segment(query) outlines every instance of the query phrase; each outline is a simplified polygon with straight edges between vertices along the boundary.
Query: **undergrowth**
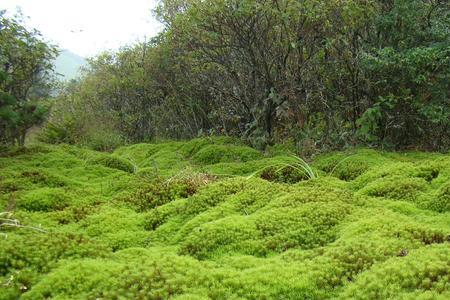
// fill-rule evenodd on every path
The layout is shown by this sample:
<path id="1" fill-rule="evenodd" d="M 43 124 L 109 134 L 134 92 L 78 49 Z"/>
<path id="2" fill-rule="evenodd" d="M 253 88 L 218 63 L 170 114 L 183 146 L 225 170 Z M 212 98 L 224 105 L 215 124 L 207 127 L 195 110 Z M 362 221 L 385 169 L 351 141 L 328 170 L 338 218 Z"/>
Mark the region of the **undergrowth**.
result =
<path id="1" fill-rule="evenodd" d="M 450 292 L 450 155 L 429 153 L 395 153 L 361 149 L 345 152 L 324 154 L 307 163 L 281 150 L 263 154 L 233 139 L 224 137 L 152 144 L 139 144 L 123 147 L 110 154 L 64 145 L 39 145 L 23 149 L 11 149 L 0 154 L 0 299 L 388 299 L 448 299 Z"/>

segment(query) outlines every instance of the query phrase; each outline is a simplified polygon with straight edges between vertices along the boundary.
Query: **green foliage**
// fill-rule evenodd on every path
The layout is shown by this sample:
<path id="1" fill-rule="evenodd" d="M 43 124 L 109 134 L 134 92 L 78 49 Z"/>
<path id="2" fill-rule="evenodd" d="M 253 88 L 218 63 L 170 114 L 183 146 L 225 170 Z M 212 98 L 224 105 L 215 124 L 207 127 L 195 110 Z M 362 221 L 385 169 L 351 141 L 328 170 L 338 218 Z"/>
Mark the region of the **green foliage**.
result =
<path id="1" fill-rule="evenodd" d="M 105 52 L 90 60 L 88 68 L 79 82 L 70 83 L 54 108 L 49 123 L 50 136 L 61 134 L 60 139 L 67 139 L 64 124 L 74 122 L 74 135 L 86 145 L 92 143 L 95 148 L 107 148 L 125 142 L 140 142 L 170 138 L 181 139 L 221 134 L 241 138 L 259 150 L 273 146 L 274 142 L 287 142 L 301 157 L 308 157 L 320 150 L 338 150 L 358 144 L 389 149 L 421 149 L 447 151 L 450 145 L 449 100 L 449 1 L 398 0 L 394 1 L 327 1 L 318 5 L 316 0 L 294 1 L 290 0 L 266 1 L 242 0 L 183 1 L 163 0 L 157 5 L 156 14 L 166 29 L 150 41 L 131 45 L 114 52 Z M 195 140 L 185 145 L 184 155 L 192 156 L 205 145 L 215 144 L 205 140 Z M 216 150 L 221 153 L 228 143 L 222 141 Z M 201 159 L 219 161 L 219 157 L 207 155 Z M 112 145 L 106 145 L 108 140 L 113 140 Z"/>
<path id="2" fill-rule="evenodd" d="M 47 107 L 39 102 L 50 95 L 50 89 L 52 62 L 57 53 L 56 47 L 47 44 L 41 37 L 41 33 L 34 29 L 30 30 L 24 27 L 21 16 L 7 17 L 6 12 L 1 9 L 0 14 L 0 135 L 0 143 L 13 144 L 24 145 L 27 130 L 33 126 L 42 122 L 47 112 Z"/>

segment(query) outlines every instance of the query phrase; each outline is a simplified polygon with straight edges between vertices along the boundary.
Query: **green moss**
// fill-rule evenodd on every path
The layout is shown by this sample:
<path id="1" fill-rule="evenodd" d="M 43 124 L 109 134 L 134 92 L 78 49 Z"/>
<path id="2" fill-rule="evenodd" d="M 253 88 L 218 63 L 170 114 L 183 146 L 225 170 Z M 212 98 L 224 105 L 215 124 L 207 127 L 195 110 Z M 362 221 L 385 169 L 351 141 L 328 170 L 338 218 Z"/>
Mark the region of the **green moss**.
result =
<path id="1" fill-rule="evenodd" d="M 195 163 L 200 164 L 207 164 L 205 165 L 227 162 L 243 162 L 260 159 L 263 155 L 258 151 L 249 147 L 242 146 L 226 145 L 216 145 L 212 144 L 204 147 L 200 150 L 194 154 L 192 158 Z"/>
<path id="2" fill-rule="evenodd" d="M 185 142 L 166 141 L 154 144 L 140 144 L 121 147 L 111 155 L 68 145 L 46 146 L 10 151 L 8 155 L 0 157 L 0 208 L 12 211 L 19 224 L 44 229 L 44 233 L 25 227 L 7 227 L 0 219 L 0 299 L 302 299 L 445 299 L 449 297 L 448 268 L 450 223 L 449 207 L 450 156 L 430 153 L 393 153 L 359 149 L 350 152 L 319 155 L 311 164 L 319 177 L 308 181 L 290 168 L 276 175 L 274 167 L 296 162 L 282 147 L 274 146 L 267 158 L 229 137 L 196 139 Z M 136 167 L 137 174 L 130 174 L 130 164 Z M 126 161 L 126 168 L 116 161 Z"/>
<path id="3" fill-rule="evenodd" d="M 431 194 L 426 197 L 424 201 L 423 206 L 428 209 L 439 212 L 450 212 L 450 181 L 449 183 L 443 184 L 436 192 Z"/>
<path id="4" fill-rule="evenodd" d="M 314 166 L 332 176 L 334 176 L 342 180 L 349 181 L 353 180 L 363 174 L 372 167 L 379 165 L 382 165 L 390 161 L 388 158 L 384 157 L 382 153 L 379 153 L 373 150 L 365 149 L 361 149 L 354 152 L 325 154 L 315 159 Z"/>
<path id="5" fill-rule="evenodd" d="M 305 249 L 323 246 L 335 239 L 337 234 L 335 227 L 349 212 L 349 206 L 336 201 L 335 203 L 306 203 L 300 206 L 293 208 L 274 208 L 252 216 L 268 250 L 279 252 L 296 247 L 300 247 Z"/>
<path id="6" fill-rule="evenodd" d="M 309 178 L 305 171 L 290 165 L 282 167 L 270 167 L 266 168 L 261 171 L 260 177 L 266 180 L 277 182 L 292 183 L 296 183 L 300 181 L 309 179 Z"/>
<path id="7" fill-rule="evenodd" d="M 259 233 L 254 223 L 241 216 L 232 216 L 204 224 L 193 230 L 184 240 L 181 244 L 180 254 L 189 254 L 199 259 L 203 259 L 214 255 L 218 251 L 222 253 L 232 253 L 234 252 L 254 254 L 258 251 L 258 241 Z"/>
<path id="8" fill-rule="evenodd" d="M 200 296 L 208 297 L 208 288 L 213 285 L 214 279 L 210 278 L 202 265 L 191 259 L 158 253 L 154 254 L 150 252 L 136 249 L 137 250 L 121 254 L 114 259 L 106 260 L 94 260 L 90 259 L 71 262 L 54 271 L 29 292 L 23 295 L 23 299 L 56 298 L 72 298 L 95 299 L 99 298 L 114 299 L 137 299 L 141 298 L 158 299 L 167 299 L 179 295 L 190 294 L 196 296 L 196 300 Z"/>
<path id="9" fill-rule="evenodd" d="M 392 199 L 407 201 L 416 201 L 421 191 L 423 191 L 426 189 L 427 185 L 425 180 L 421 178 L 405 178 L 401 176 L 390 176 L 376 180 L 360 190 L 361 194 L 377 197 L 382 197 Z"/>
<path id="10" fill-rule="evenodd" d="M 27 231 L 20 235 L 9 234 L 7 239 L 2 239 L 0 246 L 0 276 L 3 276 L 7 284 L 3 287 L 10 296 L 18 295 L 30 289 L 34 284 L 40 280 L 41 275 L 46 273 L 56 266 L 59 260 L 84 257 L 100 257 L 108 255 L 107 248 L 92 243 L 83 236 L 75 234 L 61 234 L 43 233 L 32 231 Z M 5 299 L 13 299 L 14 298 L 5 297 Z"/>
<path id="11" fill-rule="evenodd" d="M 162 142 L 164 143 L 152 144 L 140 144 L 123 147 L 116 150 L 113 154 L 126 159 L 135 163 L 138 171 L 141 169 L 153 170 L 158 176 L 163 175 L 172 175 L 189 165 L 189 162 L 184 159 L 184 155 L 181 153 L 180 148 L 183 144 L 179 142 Z"/>
<path id="12" fill-rule="evenodd" d="M 103 244 L 115 251 L 131 247 L 140 246 L 144 246 L 148 234 L 144 228 L 144 221 L 143 216 L 130 209 L 122 208 L 114 208 L 105 206 L 97 213 L 88 216 L 78 223 L 78 230 L 102 244 Z"/>
<path id="13" fill-rule="evenodd" d="M 241 143 L 236 139 L 231 137 L 223 136 L 215 137 L 200 138 L 194 139 L 187 141 L 182 145 L 180 149 L 184 156 L 189 157 L 193 156 L 203 148 L 209 145 L 215 144 L 218 145 L 240 145 Z"/>
<path id="14" fill-rule="evenodd" d="M 17 201 L 17 206 L 26 210 L 33 211 L 46 211 L 61 210 L 70 205 L 73 199 L 69 193 L 65 189 L 59 188 L 55 188 L 46 187 L 33 190 L 26 193 Z"/>
<path id="15" fill-rule="evenodd" d="M 102 155 L 89 160 L 89 163 L 102 165 L 106 167 L 123 171 L 130 173 L 134 173 L 135 172 L 135 168 L 133 164 L 129 161 L 123 158 L 111 155 Z"/>
<path id="16" fill-rule="evenodd" d="M 261 175 L 266 168 L 276 167 L 278 170 L 280 166 L 283 166 L 296 162 L 295 158 L 291 156 L 276 156 L 278 157 L 264 158 L 256 160 L 252 160 L 241 163 L 237 162 L 232 162 L 218 163 L 211 165 L 201 167 L 202 171 L 221 176 L 236 176 Z"/>
<path id="17" fill-rule="evenodd" d="M 67 185 L 67 180 L 66 180 L 61 176 L 56 175 L 52 174 L 47 171 L 40 169 L 38 169 L 34 168 L 36 169 L 31 169 L 21 172 L 20 176 L 30 182 L 34 184 L 36 184 L 47 187 L 63 187 Z"/>
<path id="18" fill-rule="evenodd" d="M 297 153 L 297 149 L 296 146 L 292 140 L 288 140 L 290 141 L 287 141 L 282 144 L 278 144 L 270 145 L 266 147 L 266 152 L 271 156 L 291 155 L 295 155 Z"/>
<path id="19" fill-rule="evenodd" d="M 448 284 L 450 281 L 450 248 L 446 245 L 436 245 L 412 251 L 404 257 L 396 257 L 389 260 L 384 263 L 374 267 L 369 271 L 363 274 L 342 294 L 341 298 L 346 299 L 394 299 L 407 298 L 414 299 L 414 296 L 423 296 L 435 299 L 433 296 L 444 298 L 448 294 Z"/>

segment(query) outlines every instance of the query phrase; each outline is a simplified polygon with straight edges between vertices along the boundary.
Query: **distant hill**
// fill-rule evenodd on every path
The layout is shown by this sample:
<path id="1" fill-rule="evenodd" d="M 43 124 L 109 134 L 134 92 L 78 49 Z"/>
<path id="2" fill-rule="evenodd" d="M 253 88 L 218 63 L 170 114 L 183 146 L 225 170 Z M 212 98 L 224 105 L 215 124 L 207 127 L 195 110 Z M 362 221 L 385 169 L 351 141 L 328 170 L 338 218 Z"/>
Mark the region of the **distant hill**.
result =
<path id="1" fill-rule="evenodd" d="M 59 55 L 55 60 L 55 71 L 59 74 L 60 79 L 68 80 L 76 78 L 79 73 L 79 69 L 86 64 L 86 59 L 68 50 L 62 50 Z"/>

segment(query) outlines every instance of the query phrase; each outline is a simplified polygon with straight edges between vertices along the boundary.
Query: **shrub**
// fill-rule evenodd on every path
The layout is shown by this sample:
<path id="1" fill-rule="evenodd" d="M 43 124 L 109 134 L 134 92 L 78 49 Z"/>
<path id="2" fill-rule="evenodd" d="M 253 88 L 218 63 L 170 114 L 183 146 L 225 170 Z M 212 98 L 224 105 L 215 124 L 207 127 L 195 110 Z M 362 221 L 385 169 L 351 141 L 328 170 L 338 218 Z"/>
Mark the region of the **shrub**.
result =
<path id="1" fill-rule="evenodd" d="M 94 129 L 91 133 L 90 131 L 84 139 L 83 144 L 87 146 L 92 149 L 99 151 L 112 151 L 122 145 L 125 144 L 125 140 L 123 136 L 113 130 L 108 130 L 106 131 Z"/>

